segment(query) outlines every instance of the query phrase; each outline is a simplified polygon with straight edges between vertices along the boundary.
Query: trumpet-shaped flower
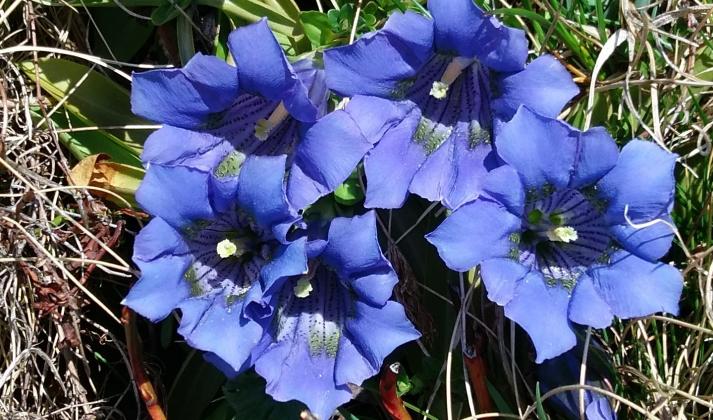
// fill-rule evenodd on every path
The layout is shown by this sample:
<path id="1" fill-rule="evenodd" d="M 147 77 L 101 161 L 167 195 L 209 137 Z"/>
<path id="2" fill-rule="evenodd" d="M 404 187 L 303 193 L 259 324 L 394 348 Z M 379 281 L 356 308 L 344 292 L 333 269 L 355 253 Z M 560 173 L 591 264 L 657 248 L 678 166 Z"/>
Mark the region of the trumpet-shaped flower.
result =
<path id="1" fill-rule="evenodd" d="M 252 353 L 255 369 L 267 382 L 266 391 L 277 401 L 297 400 L 303 402 L 318 419 L 328 419 L 337 407 L 353 398 L 350 385 L 360 386 L 364 380 L 378 373 L 385 358 L 397 347 L 420 336 L 406 316 L 402 305 L 390 300 L 392 290 L 398 279 L 388 260 L 382 254 L 377 240 L 375 216 L 372 211 L 364 215 L 348 218 L 336 218 L 330 221 L 326 235 L 321 227 L 308 229 L 315 233 L 308 243 L 309 269 L 298 275 L 271 276 L 263 282 L 264 292 L 263 302 L 268 302 L 274 315 L 266 326 L 265 333 Z M 210 360 L 230 376 L 237 374 L 212 354 Z"/>
<path id="2" fill-rule="evenodd" d="M 289 241 L 286 234 L 298 217 L 287 203 L 283 182 L 285 156 L 252 156 L 241 165 L 236 203 L 225 211 L 215 209 L 209 189 L 209 174 L 191 168 L 151 165 L 136 195 L 138 203 L 155 218 L 136 237 L 133 260 L 141 270 L 141 278 L 132 288 L 123 303 L 154 322 L 162 319 L 175 309 L 180 309 L 182 314 L 179 330 L 190 346 L 213 353 L 236 371 L 250 365 L 250 355 L 263 334 L 264 319 L 271 315 L 270 308 L 263 303 L 260 279 L 269 279 L 271 275 L 294 275 L 307 271 L 305 240 Z"/>
<path id="3" fill-rule="evenodd" d="M 522 106 L 509 123 L 504 124 L 496 142 L 498 153 L 507 164 L 488 173 L 481 196 L 455 210 L 427 239 L 438 248 L 439 253 L 450 269 L 465 271 L 479 264 L 489 298 L 505 308 L 505 314 L 526 330 L 534 342 L 538 362 L 557 356 L 575 345 L 575 339 L 570 322 L 602 329 L 610 324 L 613 317 L 628 318 L 644 316 L 661 311 L 676 314 L 682 287 L 681 274 L 674 267 L 658 262 L 671 246 L 672 233 L 669 224 L 675 184 L 673 173 L 676 156 L 649 142 L 633 139 L 620 152 L 612 138 L 601 127 L 581 132 L 562 122 L 544 117 Z"/>
<path id="4" fill-rule="evenodd" d="M 525 104 L 546 115 L 554 117 L 578 91 L 567 71 L 552 56 L 541 56 L 526 66 L 527 42 L 523 31 L 504 26 L 495 18 L 487 15 L 470 0 L 429 0 L 428 6 L 432 19 L 410 12 L 392 14 L 383 29 L 363 36 L 354 44 L 325 51 L 324 58 L 328 87 L 343 96 L 366 95 L 351 110 L 337 111 L 369 132 L 369 126 L 388 126 L 375 138 L 354 133 L 355 143 L 369 141 L 364 165 L 367 178 L 366 205 L 370 207 L 390 208 L 401 207 L 409 191 L 452 208 L 477 197 L 486 172 L 499 164 L 490 145 L 498 120 L 508 120 L 520 104 Z M 326 130 L 323 136 L 332 136 Z"/>
<path id="5" fill-rule="evenodd" d="M 255 370 L 267 380 L 267 392 L 280 402 L 295 399 L 304 402 L 319 419 L 328 419 L 336 408 L 353 397 L 348 384 L 360 385 L 366 379 L 377 374 L 385 357 L 400 345 L 419 337 L 400 304 L 390 300 L 392 290 L 398 279 L 390 264 L 382 254 L 377 240 L 375 214 L 371 212 L 364 215 L 351 218 L 337 218 L 331 221 L 327 238 L 311 248 L 308 274 L 284 278 L 265 286 L 275 308 L 275 315 L 255 357 Z"/>
<path id="6" fill-rule="evenodd" d="M 264 19 L 256 23 L 238 28 L 229 37 L 228 44 L 237 67 L 232 66 L 215 57 L 198 54 L 189 61 L 184 68 L 156 70 L 133 74 L 132 99 L 132 112 L 165 125 L 149 137 L 141 158 L 145 163 L 196 168 L 212 174 L 211 182 L 218 208 L 225 209 L 229 205 L 237 178 L 236 169 L 246 156 L 288 154 L 288 166 L 298 145 L 303 124 L 311 124 L 325 113 L 327 93 L 323 70 L 316 67 L 312 59 L 304 59 L 290 65 Z"/>

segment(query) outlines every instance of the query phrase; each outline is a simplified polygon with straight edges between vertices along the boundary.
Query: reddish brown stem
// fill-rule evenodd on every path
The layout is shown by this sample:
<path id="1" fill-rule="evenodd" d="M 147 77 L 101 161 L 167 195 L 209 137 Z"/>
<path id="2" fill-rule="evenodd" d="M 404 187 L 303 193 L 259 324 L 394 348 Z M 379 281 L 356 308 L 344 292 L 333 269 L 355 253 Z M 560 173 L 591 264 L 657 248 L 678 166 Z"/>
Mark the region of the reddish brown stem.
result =
<path id="1" fill-rule="evenodd" d="M 145 404 L 151 420 L 166 420 L 166 416 L 160 404 L 154 388 L 152 384 L 146 376 L 143 367 L 140 342 L 135 325 L 135 313 L 127 307 L 122 308 L 122 315 L 121 319 L 125 329 L 126 339 L 129 357 L 134 380 L 138 389 L 139 393 Z"/>
<path id="2" fill-rule="evenodd" d="M 380 397 L 382 405 L 391 417 L 394 420 L 412 420 L 412 418 L 406 409 L 401 398 L 397 395 L 397 389 L 396 385 L 397 381 L 397 376 L 400 369 L 400 363 L 394 363 L 385 367 L 381 375 L 379 386 Z"/>

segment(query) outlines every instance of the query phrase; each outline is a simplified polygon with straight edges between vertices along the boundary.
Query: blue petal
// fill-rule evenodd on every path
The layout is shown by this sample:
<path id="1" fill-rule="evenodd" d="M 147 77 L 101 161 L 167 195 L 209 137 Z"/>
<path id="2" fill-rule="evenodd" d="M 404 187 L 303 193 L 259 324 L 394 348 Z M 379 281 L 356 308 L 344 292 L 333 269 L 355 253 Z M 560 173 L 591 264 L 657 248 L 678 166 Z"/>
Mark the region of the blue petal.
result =
<path id="1" fill-rule="evenodd" d="M 495 156 L 490 145 L 482 144 L 472 148 L 468 143 L 466 139 L 460 137 L 456 139 L 453 156 L 452 167 L 452 178 L 450 187 L 443 195 L 441 202 L 449 209 L 454 209 L 459 207 L 463 204 L 474 199 L 480 194 L 484 182 L 488 173 L 488 169 L 492 161 L 495 161 Z"/>
<path id="2" fill-rule="evenodd" d="M 288 183 L 288 197 L 291 204 L 297 208 L 301 209 L 313 203 L 319 198 L 333 191 L 348 178 L 367 151 L 371 149 L 372 145 L 361 133 L 359 127 L 347 112 L 339 110 L 327 115 L 307 130 L 296 152 Z"/>
<path id="3" fill-rule="evenodd" d="M 181 303 L 179 307 L 182 313 L 181 321 L 178 331 L 190 346 L 202 350 L 211 352 L 224 361 L 234 370 L 239 371 L 250 357 L 252 351 L 262 336 L 263 330 L 259 324 L 241 316 L 241 312 L 236 304 L 231 307 L 225 307 L 223 295 L 219 295 L 213 298 L 196 298 L 187 300 Z"/>
<path id="4" fill-rule="evenodd" d="M 517 285 L 514 297 L 505 307 L 505 315 L 514 321 L 526 331 L 532 340 L 537 353 L 536 362 L 540 363 L 547 359 L 553 358 L 567 351 L 576 344 L 576 337 L 572 330 L 568 321 L 567 311 L 569 300 L 568 292 L 562 287 L 547 287 L 542 276 L 538 273 L 532 272 Z"/>
<path id="5" fill-rule="evenodd" d="M 565 104 L 580 92 L 573 80 L 570 73 L 553 57 L 549 55 L 543 55 L 532 61 L 523 71 L 501 76 L 495 81 L 499 97 L 492 101 L 492 108 L 501 118 L 508 120 L 517 110 L 520 105 L 526 105 L 534 111 L 545 116 L 554 118 L 558 116 Z"/>
<path id="6" fill-rule="evenodd" d="M 235 152 L 234 148 L 228 141 L 205 132 L 188 130 L 170 126 L 163 126 L 148 138 L 141 156 L 142 160 L 146 165 L 157 164 L 164 166 L 182 166 L 210 173 L 209 185 L 209 195 L 216 211 L 226 211 L 234 200 L 237 184 L 237 176 L 219 176 L 216 171 L 223 159 L 231 153 Z"/>
<path id="7" fill-rule="evenodd" d="M 673 232 L 670 226 L 660 222 L 644 228 L 637 228 L 633 227 L 628 224 L 616 225 L 610 228 L 611 233 L 617 241 L 624 249 L 641 258 L 654 261 L 664 256 L 670 248 L 673 237 Z M 669 223 L 673 223 L 671 217 L 667 215 L 659 217 Z"/>
<path id="8" fill-rule="evenodd" d="M 640 140 L 632 140 L 622 149 L 615 167 L 598 182 L 597 187 L 599 194 L 607 203 L 606 216 L 611 224 L 625 224 L 624 211 L 628 204 L 628 216 L 636 223 L 649 221 L 665 213 L 673 198 L 675 181 L 673 172 L 677 156 L 662 149 L 654 143 Z"/>
<path id="9" fill-rule="evenodd" d="M 525 199 L 525 192 L 521 181 L 516 171 L 511 166 L 501 166 L 488 173 L 483 186 L 483 195 L 492 199 L 504 205 L 508 211 L 517 216 L 522 216 L 524 211 Z"/>
<path id="10" fill-rule="evenodd" d="M 238 96 L 238 79 L 236 69 L 214 56 L 204 56 L 198 52 L 186 65 L 183 69 L 171 69 L 155 70 L 133 74 L 131 100 L 133 113 L 154 121 L 186 128 L 199 128 L 204 125 L 209 114 L 224 111 Z"/>
<path id="11" fill-rule="evenodd" d="M 206 172 L 212 171 L 218 164 L 229 144 L 225 144 L 224 139 L 202 131 L 189 130 L 167 125 L 154 132 L 148 137 L 141 155 L 143 164 L 160 164 L 166 166 L 174 166 L 178 165 L 191 167 Z"/>
<path id="12" fill-rule="evenodd" d="M 598 293 L 595 288 L 591 278 L 587 275 L 583 273 L 577 281 L 576 287 L 574 289 L 569 307 L 569 319 L 578 324 L 590 326 L 596 328 L 606 328 L 611 324 L 613 317 L 612 311 L 609 306 Z"/>
<path id="13" fill-rule="evenodd" d="M 276 239 L 284 242 L 287 232 L 298 218 L 296 214 L 287 201 L 284 184 L 286 155 L 278 156 L 251 156 L 246 159 L 240 172 L 237 196 L 237 201 L 241 209 L 250 214 L 261 227 L 272 231 Z"/>
<path id="14" fill-rule="evenodd" d="M 454 270 L 464 272 L 489 258 L 507 257 L 515 244 L 509 239 L 511 234 L 519 231 L 521 227 L 521 220 L 509 212 L 499 204 L 489 201 L 479 199 L 464 205 L 455 211 L 434 231 L 426 235 L 426 239 L 438 249 L 439 254 L 448 267 Z"/>
<path id="15" fill-rule="evenodd" d="M 431 48 L 433 27 L 430 20 L 413 12 L 401 13 L 395 12 L 390 17 L 383 29 L 363 36 L 353 44 L 326 50 L 324 54 L 324 60 L 328 87 L 342 96 L 367 95 L 389 98 L 399 96 L 401 82 L 414 76 L 432 53 Z"/>
<path id="16" fill-rule="evenodd" d="M 180 228 L 194 221 L 213 218 L 214 213 L 209 202 L 209 189 L 208 174 L 192 169 L 184 167 L 168 167 L 160 165 L 151 165 L 148 169 L 143 180 L 136 193 L 136 199 L 142 208 L 152 215 L 159 216 L 175 228 Z"/>
<path id="17" fill-rule="evenodd" d="M 141 279 L 132 287 L 122 303 L 153 322 L 157 322 L 169 315 L 172 310 L 182 301 L 190 296 L 190 288 L 183 276 L 190 263 L 190 258 L 186 256 L 164 256 L 149 262 L 135 260 L 141 271 Z"/>
<path id="18" fill-rule="evenodd" d="M 539 115 L 523 106 L 519 108 L 517 112 L 510 121 L 502 125 L 496 141 L 497 150 L 502 159 L 517 170 L 526 186 L 530 188 L 542 188 L 546 183 L 556 188 L 564 188 L 569 184 L 577 152 L 577 135 L 565 123 Z"/>
<path id="19" fill-rule="evenodd" d="M 376 307 L 357 301 L 354 308 L 354 316 L 347 319 L 346 324 L 346 329 L 353 341 L 354 345 L 369 362 L 374 370 L 378 370 L 387 356 L 395 349 L 401 345 L 419 338 L 420 334 L 408 319 L 401 304 L 391 301 L 380 307 Z M 348 367 L 337 365 L 335 373 L 338 383 L 351 382 L 359 385 L 367 377 L 356 377 L 355 373 L 342 370 Z"/>
<path id="20" fill-rule="evenodd" d="M 455 140 L 452 135 L 432 153 L 427 157 L 414 176 L 409 187 L 409 191 L 433 202 L 441 201 L 444 195 L 450 190 L 455 174 L 455 169 L 453 164 L 454 156 Z"/>
<path id="21" fill-rule="evenodd" d="M 297 151 L 288 182 L 288 199 L 294 207 L 300 209 L 314 202 L 320 197 L 331 192 L 349 176 L 362 158 L 390 129 L 404 118 L 406 107 L 398 105 L 388 100 L 374 97 L 356 96 L 350 101 L 345 109 L 335 111 L 323 118 L 306 132 L 302 141 L 297 147 Z"/>
<path id="22" fill-rule="evenodd" d="M 380 248 L 377 235 L 375 213 L 371 211 L 361 216 L 357 216 L 350 218 L 336 218 L 332 220 L 329 230 L 328 241 L 321 256 L 324 261 L 338 273 L 340 277 L 350 285 L 360 298 L 371 304 L 382 305 L 391 297 L 393 288 L 398 279 L 390 264 L 383 255 Z"/>
<path id="23" fill-rule="evenodd" d="M 592 402 L 587 405 L 586 410 L 586 420 L 616 420 L 616 414 L 611 405 L 607 399 L 603 397 L 597 397 L 599 398 L 594 398 Z"/>
<path id="24" fill-rule="evenodd" d="M 336 408 L 352 398 L 352 393 L 347 385 L 335 385 L 334 374 L 335 359 L 322 355 L 311 357 L 307 344 L 304 340 L 285 340 L 267 349 L 255 363 L 256 372 L 267 380 L 266 391 L 277 401 L 284 401 L 297 400 L 306 404 L 311 412 L 320 419 L 329 419 Z"/>
<path id="25" fill-rule="evenodd" d="M 284 101 L 285 106 L 292 116 L 299 120 L 309 122 L 316 120 L 318 116 L 317 107 L 311 102 L 307 87 L 300 81 L 286 58 L 284 53 L 269 27 L 265 17 L 256 23 L 239 27 L 229 35 L 228 45 L 237 65 L 241 89 L 254 94 L 258 94 L 272 100 L 279 100 Z"/>
<path id="26" fill-rule="evenodd" d="M 409 102 L 396 102 L 389 100 L 376 97 L 358 95 L 352 98 L 344 109 L 352 118 L 359 128 L 363 136 L 369 143 L 374 144 L 381 140 L 388 131 L 401 123 L 414 108 L 414 104 Z"/>
<path id="27" fill-rule="evenodd" d="M 416 172 L 427 157 L 422 146 L 413 142 L 411 138 L 419 123 L 420 117 L 419 112 L 412 112 L 400 124 L 388 131 L 374 148 L 367 155 L 364 161 L 364 166 L 367 179 L 367 186 L 365 208 L 398 208 L 402 206 L 408 194 L 409 187 Z"/>
<path id="28" fill-rule="evenodd" d="M 350 334 L 347 332 L 340 338 L 339 345 L 339 350 L 336 357 L 334 377 L 336 385 L 345 385 L 349 383 L 360 384 L 366 379 L 371 377 L 379 372 L 380 366 L 373 366 L 354 344 Z"/>
<path id="29" fill-rule="evenodd" d="M 436 50 L 442 53 L 466 57 L 475 57 L 488 66 L 497 71 L 506 72 L 519 70 L 523 68 L 527 57 L 527 42 L 524 31 L 504 26 L 495 17 L 486 17 L 481 9 L 476 6 L 472 0 L 429 0 L 428 8 L 434 19 L 435 32 L 434 39 Z"/>
<path id="30" fill-rule="evenodd" d="M 575 166 L 570 183 L 570 187 L 575 188 L 579 188 L 591 185 L 596 182 L 610 171 L 616 165 L 619 154 L 618 148 L 614 140 L 608 132 L 602 127 L 594 127 L 587 131 L 583 132 L 577 132 L 579 136 L 578 142 L 579 148 L 575 162 Z"/>
<path id="31" fill-rule="evenodd" d="M 617 251 L 611 258 L 611 263 L 607 266 L 593 269 L 590 274 L 593 279 L 595 287 L 598 293 L 608 304 L 615 315 L 621 318 L 629 318 L 646 316 L 658 312 L 666 312 L 677 316 L 679 309 L 678 303 L 681 295 L 683 284 L 681 273 L 675 268 L 666 264 L 649 262 L 625 251 Z"/>
<path id="32" fill-rule="evenodd" d="M 151 220 L 139 233 L 134 242 L 133 260 L 149 261 L 165 255 L 182 255 L 190 251 L 182 236 L 172 227 L 166 223 L 163 219 L 156 217 Z"/>
<path id="33" fill-rule="evenodd" d="M 307 238 L 303 237 L 283 246 L 276 250 L 271 260 L 262 269 L 260 273 L 260 280 L 264 289 L 266 294 L 270 294 L 274 288 L 279 288 L 283 282 L 279 281 L 291 276 L 306 274 L 308 269 L 307 261 L 306 248 Z"/>
<path id="34" fill-rule="evenodd" d="M 316 117 L 321 117 L 327 113 L 329 93 L 326 83 L 326 75 L 321 63 L 319 66 L 313 59 L 308 58 L 299 60 L 292 64 L 293 69 L 298 78 L 307 89 L 310 102 L 316 107 L 317 111 Z"/>
<path id="35" fill-rule="evenodd" d="M 485 260 L 481 264 L 481 276 L 486 287 L 489 299 L 499 305 L 503 306 L 509 302 L 513 297 L 517 283 L 528 273 L 528 269 L 517 261 L 507 258 L 493 258 Z"/>

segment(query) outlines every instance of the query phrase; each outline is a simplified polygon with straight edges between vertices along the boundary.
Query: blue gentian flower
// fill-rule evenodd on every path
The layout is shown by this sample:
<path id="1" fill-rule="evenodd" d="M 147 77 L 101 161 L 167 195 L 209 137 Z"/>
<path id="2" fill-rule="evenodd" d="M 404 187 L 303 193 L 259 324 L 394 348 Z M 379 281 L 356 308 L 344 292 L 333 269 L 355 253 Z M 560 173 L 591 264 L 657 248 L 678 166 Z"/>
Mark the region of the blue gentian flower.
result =
<path id="1" fill-rule="evenodd" d="M 148 138 L 141 158 L 146 164 L 157 163 L 168 166 L 186 166 L 210 172 L 217 205 L 223 210 L 230 204 L 230 192 L 234 191 L 237 173 L 232 169 L 248 155 L 274 155 L 287 154 L 289 166 L 305 124 L 312 124 L 326 112 L 327 94 L 324 72 L 310 59 L 303 59 L 293 64 L 289 63 L 264 18 L 256 23 L 238 28 L 229 36 L 228 45 L 237 67 L 233 67 L 216 57 L 197 54 L 182 69 L 165 69 L 134 73 L 132 85 L 132 109 L 134 113 L 165 125 Z"/>
<path id="2" fill-rule="evenodd" d="M 307 228 L 312 233 L 308 243 L 309 269 L 298 275 L 273 275 L 263 281 L 264 302 L 268 302 L 274 314 L 252 356 L 256 372 L 267 380 L 266 391 L 277 401 L 297 400 L 303 402 L 318 419 L 329 419 L 336 408 L 352 398 L 351 385 L 361 385 L 364 380 L 378 373 L 384 360 L 395 348 L 420 336 L 406 316 L 402 305 L 390 299 L 398 277 L 379 248 L 374 212 L 361 216 L 333 219 L 325 232 L 320 221 Z M 212 355 L 208 358 L 229 376 L 238 374 Z"/>
<path id="3" fill-rule="evenodd" d="M 449 267 L 463 272 L 479 264 L 489 298 L 505 308 L 505 315 L 525 329 L 534 342 L 538 362 L 557 356 L 576 344 L 570 322 L 600 328 L 608 327 L 615 315 L 621 318 L 639 317 L 662 311 L 677 314 L 682 285 L 681 273 L 672 266 L 657 262 L 670 248 L 673 233 L 665 223 L 648 223 L 658 219 L 669 222 L 675 183 L 673 172 L 676 156 L 649 142 L 633 139 L 619 152 L 614 140 L 600 127 L 581 132 L 563 122 L 542 116 L 522 106 L 511 120 L 503 126 L 496 141 L 497 151 L 506 164 L 488 173 L 481 196 L 455 210 L 427 239 L 438 248 L 439 253 Z M 639 229 L 631 224 L 647 224 Z"/>
<path id="4" fill-rule="evenodd" d="M 470 0 L 429 0 L 428 6 L 432 19 L 410 12 L 392 14 L 383 29 L 365 35 L 353 44 L 324 51 L 324 61 L 328 87 L 342 96 L 351 97 L 366 95 L 344 112 L 343 120 L 352 120 L 371 133 L 370 126 L 389 126 L 375 139 L 354 131 L 355 142 L 370 150 L 363 161 L 367 179 L 366 207 L 390 208 L 401 207 L 409 191 L 452 208 L 475 198 L 479 192 L 485 173 L 499 164 L 490 145 L 498 120 L 508 120 L 520 104 L 526 104 L 542 114 L 554 117 L 578 91 L 567 71 L 551 56 L 539 57 L 526 66 L 527 42 L 523 31 L 504 26 L 496 18 L 488 16 Z M 345 151 L 328 154 L 327 160 L 343 159 Z M 335 137 L 325 129 L 324 137 Z M 348 150 L 358 155 L 362 149 Z"/>
<path id="5" fill-rule="evenodd" d="M 320 419 L 328 419 L 335 409 L 353 397 L 348 384 L 360 385 L 364 380 L 378 373 L 385 358 L 397 347 L 420 336 L 406 316 L 402 304 L 389 300 L 398 277 L 381 251 L 377 237 L 375 214 L 371 212 L 364 215 L 351 218 L 336 218 L 331 221 L 326 239 L 311 243 L 308 273 L 300 276 L 285 277 L 265 286 L 275 308 L 275 315 L 255 357 L 255 370 L 267 380 L 267 392 L 280 402 L 295 399 L 303 402 Z"/>
<path id="6" fill-rule="evenodd" d="M 214 354 L 236 371 L 251 365 L 250 354 L 263 335 L 264 319 L 272 314 L 263 301 L 261 281 L 276 275 L 282 276 L 303 273 L 307 270 L 306 240 L 288 240 L 287 232 L 299 218 L 287 202 L 283 182 L 285 156 L 251 156 L 241 166 L 235 203 L 226 211 L 216 209 L 210 193 L 209 174 L 192 168 L 154 164 L 150 166 L 136 194 L 137 203 L 154 217 L 136 238 L 133 259 L 141 271 L 141 278 L 132 288 L 123 303 L 154 322 L 161 320 L 178 308 L 182 313 L 179 331 L 191 346 Z"/>

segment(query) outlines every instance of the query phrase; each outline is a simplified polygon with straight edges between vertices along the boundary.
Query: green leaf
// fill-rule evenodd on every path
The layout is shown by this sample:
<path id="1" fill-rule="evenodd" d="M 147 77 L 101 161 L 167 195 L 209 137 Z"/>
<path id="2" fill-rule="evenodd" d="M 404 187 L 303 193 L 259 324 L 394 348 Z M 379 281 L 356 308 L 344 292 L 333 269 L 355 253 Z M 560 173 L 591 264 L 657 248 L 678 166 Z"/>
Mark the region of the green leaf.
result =
<path id="1" fill-rule="evenodd" d="M 548 420 L 548 417 L 545 412 L 543 406 L 541 398 L 540 387 L 539 380 L 536 384 L 535 393 L 535 397 L 536 411 L 538 419 L 543 420 Z"/>
<path id="2" fill-rule="evenodd" d="M 307 11 L 300 14 L 300 21 L 302 24 L 304 31 L 312 46 L 316 48 L 321 46 L 328 45 L 330 41 L 334 38 L 334 34 L 331 29 L 332 26 L 327 15 L 318 11 Z"/>
<path id="3" fill-rule="evenodd" d="M 151 20 L 154 25 L 159 26 L 164 24 L 175 18 L 181 14 L 180 11 L 187 8 L 191 4 L 191 0 L 166 0 L 151 13 Z"/>
<path id="4" fill-rule="evenodd" d="M 227 61 L 229 54 L 227 43 L 229 34 L 233 29 L 231 22 L 227 15 L 224 13 L 220 13 L 219 22 L 220 22 L 217 36 L 215 40 L 215 52 L 216 56 L 226 61 Z"/>
<path id="5" fill-rule="evenodd" d="M 169 316 L 163 320 L 160 324 L 160 341 L 162 349 L 167 349 L 173 341 L 174 331 L 176 327 L 176 322 L 173 317 Z"/>
<path id="6" fill-rule="evenodd" d="M 114 162 L 131 165 L 138 168 L 142 167 L 139 155 L 142 148 L 132 148 L 116 137 L 102 130 L 90 130 L 86 131 L 59 131 L 58 136 L 60 141 L 71 153 L 77 160 L 81 160 L 90 155 L 99 154 L 107 154 Z M 86 125 L 83 121 L 69 113 L 57 112 L 51 116 L 51 123 L 57 130 L 68 130 L 72 128 L 80 128 Z M 35 124 L 42 120 L 38 109 L 31 111 L 32 120 Z"/>
<path id="7" fill-rule="evenodd" d="M 219 394 L 221 387 L 226 380 L 224 375 L 201 357 L 197 351 L 191 351 L 187 356 L 191 358 L 185 362 L 185 368 L 172 385 L 170 394 L 167 402 L 169 419 L 184 420 L 202 419 L 210 404 Z"/>
<path id="8" fill-rule="evenodd" d="M 300 413 L 305 409 L 304 405 L 295 401 L 285 402 L 277 402 L 271 397 L 265 393 L 266 381 L 252 371 L 248 371 L 229 381 L 223 389 L 224 394 L 227 400 L 241 417 L 253 419 L 269 420 L 300 419 Z"/>
<path id="9" fill-rule="evenodd" d="M 496 407 L 498 412 L 513 414 L 513 410 L 503 397 L 496 387 L 492 385 L 491 381 L 486 381 L 487 389 L 488 387 L 488 392 L 492 399 Z"/>
<path id="10" fill-rule="evenodd" d="M 364 194 L 356 176 L 351 176 L 346 181 L 336 188 L 334 192 L 335 201 L 340 204 L 350 206 L 359 202 L 364 199 Z"/>
<path id="11" fill-rule="evenodd" d="M 133 115 L 131 111 L 129 92 L 112 80 L 88 66 L 63 59 L 51 58 L 38 61 L 40 83 L 42 88 L 58 102 L 67 96 L 63 107 L 80 120 L 85 126 L 109 126 L 142 125 L 150 124 L 149 122 Z M 111 129 L 108 133 L 115 136 L 125 145 L 139 154 L 144 141 L 151 130 Z M 34 81 L 35 74 L 33 62 L 27 61 L 20 64 L 21 69 Z"/>
<path id="12" fill-rule="evenodd" d="M 61 225 L 64 221 L 65 220 L 63 216 L 61 215 L 56 215 L 51 221 L 52 226 L 57 227 Z"/>
<path id="13" fill-rule="evenodd" d="M 226 400 L 222 400 L 209 410 L 202 420 L 238 420 L 238 418 L 232 407 Z"/>
<path id="14" fill-rule="evenodd" d="M 191 22 L 192 11 L 188 11 L 188 17 L 181 14 L 177 18 L 176 30 L 177 32 L 177 44 L 179 57 L 183 66 L 195 55 L 195 50 L 193 34 L 193 28 Z"/>
<path id="15" fill-rule="evenodd" d="M 404 369 L 400 369 L 397 375 L 396 385 L 397 391 L 397 395 L 400 397 L 408 393 L 412 390 L 413 386 L 409 377 L 406 373 Z"/>
<path id="16" fill-rule="evenodd" d="M 91 32 L 91 41 L 93 54 L 122 61 L 130 61 L 145 44 L 151 36 L 154 30 L 153 25 L 147 25 L 145 21 L 140 20 L 125 13 L 119 13 L 114 9 L 94 9 L 90 11 L 98 29 Z"/>

